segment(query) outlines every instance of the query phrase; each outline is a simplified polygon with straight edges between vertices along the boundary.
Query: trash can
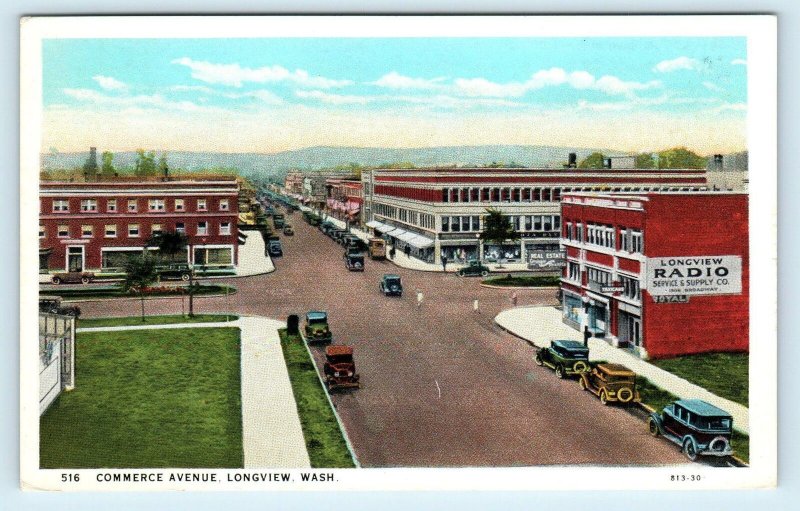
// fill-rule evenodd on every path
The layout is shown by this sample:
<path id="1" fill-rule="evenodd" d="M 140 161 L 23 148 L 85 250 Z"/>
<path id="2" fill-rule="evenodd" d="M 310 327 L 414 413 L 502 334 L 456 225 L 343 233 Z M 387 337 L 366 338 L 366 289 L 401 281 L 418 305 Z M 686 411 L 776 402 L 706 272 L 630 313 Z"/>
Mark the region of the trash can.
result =
<path id="1" fill-rule="evenodd" d="M 299 316 L 295 314 L 290 314 L 287 319 L 287 334 L 291 335 L 295 335 L 299 334 Z"/>

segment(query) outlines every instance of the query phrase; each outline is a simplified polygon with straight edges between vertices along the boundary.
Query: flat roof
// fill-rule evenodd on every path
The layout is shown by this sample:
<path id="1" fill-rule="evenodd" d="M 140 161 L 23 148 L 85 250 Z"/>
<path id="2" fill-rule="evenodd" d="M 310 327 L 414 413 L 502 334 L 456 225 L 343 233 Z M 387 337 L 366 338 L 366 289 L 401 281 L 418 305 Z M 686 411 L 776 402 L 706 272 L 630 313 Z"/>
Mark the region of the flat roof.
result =
<path id="1" fill-rule="evenodd" d="M 674 402 L 678 405 L 686 409 L 687 410 L 703 416 L 719 416 L 730 417 L 729 413 L 711 404 L 699 399 L 685 399 Z"/>
<path id="2" fill-rule="evenodd" d="M 597 368 L 606 373 L 613 376 L 624 376 L 635 375 L 635 373 L 626 367 L 620 364 L 610 363 L 604 363 L 599 365 L 598 363 Z"/>
<path id="3" fill-rule="evenodd" d="M 573 340 L 554 340 L 551 344 L 560 346 L 567 349 L 572 350 L 583 350 L 588 351 L 588 347 L 584 346 L 582 342 Z"/>
<path id="4" fill-rule="evenodd" d="M 332 356 L 353 355 L 353 347 L 346 345 L 331 345 L 327 346 L 325 351 L 327 356 Z"/>

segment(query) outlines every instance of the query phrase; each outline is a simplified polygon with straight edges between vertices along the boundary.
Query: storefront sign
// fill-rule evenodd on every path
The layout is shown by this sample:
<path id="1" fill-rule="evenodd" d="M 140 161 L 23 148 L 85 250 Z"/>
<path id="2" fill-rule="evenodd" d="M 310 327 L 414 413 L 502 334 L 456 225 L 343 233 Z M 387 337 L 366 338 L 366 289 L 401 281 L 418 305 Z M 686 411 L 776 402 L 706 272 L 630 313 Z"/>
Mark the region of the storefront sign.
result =
<path id="1" fill-rule="evenodd" d="M 740 256 L 691 256 L 687 257 L 660 257 L 647 259 L 647 289 L 651 296 L 685 295 L 707 295 L 740 294 L 742 273 Z"/>
<path id="2" fill-rule="evenodd" d="M 625 291 L 625 290 L 624 286 L 618 285 L 614 285 L 610 286 L 601 286 L 599 290 L 603 293 L 621 293 Z"/>
<path id="3" fill-rule="evenodd" d="M 665 295 L 663 296 L 652 296 L 654 303 L 688 303 L 690 298 L 686 295 Z"/>
<path id="4" fill-rule="evenodd" d="M 535 250 L 527 252 L 528 266 L 531 269 L 543 269 L 552 270 L 561 268 L 566 266 L 566 257 L 565 252 L 559 250 L 555 251 L 538 251 Z"/>

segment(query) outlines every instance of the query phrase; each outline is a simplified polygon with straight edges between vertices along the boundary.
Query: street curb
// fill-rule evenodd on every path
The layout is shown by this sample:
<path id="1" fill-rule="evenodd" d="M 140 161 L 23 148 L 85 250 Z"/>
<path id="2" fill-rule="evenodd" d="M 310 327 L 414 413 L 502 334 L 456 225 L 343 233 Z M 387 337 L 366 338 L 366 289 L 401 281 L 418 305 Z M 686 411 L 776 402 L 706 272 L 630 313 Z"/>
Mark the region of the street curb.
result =
<path id="1" fill-rule="evenodd" d="M 331 400 L 330 394 L 320 374 L 318 366 L 311 352 L 302 329 L 299 329 L 301 340 L 313 365 L 319 382 L 325 394 L 330 407 L 336 419 L 338 425 L 346 444 L 347 449 L 356 468 L 361 468 L 361 465 L 357 457 L 344 425 L 339 415 L 336 407 Z"/>
<path id="2" fill-rule="evenodd" d="M 558 286 L 498 286 L 487 284 L 481 283 L 479 286 L 492 289 L 498 289 L 521 290 L 535 289 L 550 290 L 557 290 L 561 288 Z"/>
<path id="3" fill-rule="evenodd" d="M 535 348 L 540 348 L 534 342 L 519 335 L 511 331 L 499 323 L 498 323 L 495 318 L 494 322 L 499 328 L 513 336 L 520 339 L 524 341 Z M 649 414 L 657 411 L 645 403 L 638 402 L 637 405 Z M 749 467 L 749 464 L 739 458 L 735 456 L 731 456 L 735 461 L 745 467 Z M 749 433 L 747 436 L 749 437 Z"/>
<path id="4" fill-rule="evenodd" d="M 63 299 L 63 302 L 76 303 L 80 303 L 101 302 L 115 300 L 136 300 L 140 302 L 141 298 L 133 296 L 135 297 L 114 297 L 108 298 L 86 299 L 75 300 L 67 299 Z M 178 299 L 188 297 L 188 295 L 166 295 L 162 296 L 153 296 L 144 298 L 144 301 L 164 299 Z M 234 292 L 228 293 L 195 295 L 194 298 L 222 297 L 235 295 L 239 291 L 234 288 Z"/>

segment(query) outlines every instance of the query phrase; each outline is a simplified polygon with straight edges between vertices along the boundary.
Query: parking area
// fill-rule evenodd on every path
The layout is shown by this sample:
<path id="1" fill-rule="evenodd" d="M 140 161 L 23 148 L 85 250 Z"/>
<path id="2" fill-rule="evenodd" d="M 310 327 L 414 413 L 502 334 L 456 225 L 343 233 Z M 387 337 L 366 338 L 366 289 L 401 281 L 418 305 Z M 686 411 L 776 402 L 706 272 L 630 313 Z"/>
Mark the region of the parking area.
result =
<path id="1" fill-rule="evenodd" d="M 650 437 L 644 423 L 634 411 L 616 407 L 604 407 L 581 391 L 576 381 L 560 381 L 548 370 L 535 365 L 531 346 L 499 328 L 492 319 L 502 310 L 511 307 L 509 290 L 481 288 L 479 279 L 459 278 L 452 274 L 421 272 L 367 259 L 364 272 L 349 272 L 345 267 L 342 248 L 296 214 L 287 216 L 297 235 L 282 238 L 284 257 L 274 258 L 275 273 L 236 279 L 237 292 L 228 303 L 224 297 L 198 297 L 195 307 L 198 312 L 233 312 L 285 319 L 287 315 L 318 309 L 327 310 L 335 342 L 352 344 L 363 388 L 332 397 L 363 467 L 419 466 L 501 466 L 583 464 L 620 465 L 658 465 L 683 463 L 687 461 L 672 444 Z M 85 317 L 130 314 L 134 301 L 82 303 Z M 555 290 L 517 290 L 519 305 L 555 304 Z M 384 273 L 400 274 L 405 290 L 402 298 L 382 296 L 378 283 Z M 148 315 L 174 311 L 174 299 L 154 299 L 147 304 Z M 321 361 L 323 347 L 313 347 L 316 358 Z M 416 290 L 423 294 L 421 306 L 417 304 Z"/>

